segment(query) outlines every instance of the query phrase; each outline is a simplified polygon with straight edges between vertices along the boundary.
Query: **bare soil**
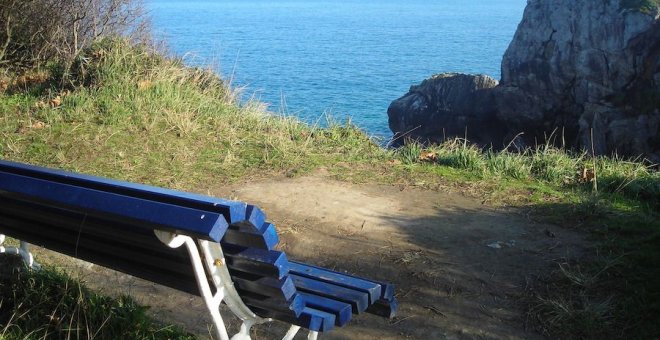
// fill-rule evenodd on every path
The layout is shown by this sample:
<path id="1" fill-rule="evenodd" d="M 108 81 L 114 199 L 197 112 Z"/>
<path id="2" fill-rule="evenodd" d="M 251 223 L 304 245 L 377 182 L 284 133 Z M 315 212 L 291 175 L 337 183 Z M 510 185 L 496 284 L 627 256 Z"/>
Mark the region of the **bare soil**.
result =
<path id="1" fill-rule="evenodd" d="M 380 185 L 358 185 L 330 180 L 321 172 L 306 177 L 274 179 L 202 191 L 206 194 L 246 201 L 261 207 L 275 224 L 281 237 L 280 247 L 291 258 L 366 277 L 394 282 L 400 310 L 392 321 L 366 314 L 358 315 L 345 327 L 336 329 L 320 338 L 328 339 L 435 339 L 490 338 L 497 339 L 540 338 L 528 325 L 521 303 L 527 284 L 539 276 L 556 268 L 558 259 L 579 256 L 590 245 L 579 232 L 532 221 L 521 211 L 489 206 L 476 199 L 446 190 L 431 191 Z M 81 275 L 88 285 L 112 294 L 124 293 L 151 307 L 151 311 L 161 320 L 181 325 L 203 338 L 210 337 L 208 317 L 201 298 L 182 293 L 97 266 L 39 250 L 57 263 L 63 263 Z M 255 327 L 252 339 L 281 338 L 285 330 L 284 324 L 272 323 Z M 238 323 L 227 313 L 223 313 L 226 320 L 232 319 L 232 329 L 237 329 Z"/>

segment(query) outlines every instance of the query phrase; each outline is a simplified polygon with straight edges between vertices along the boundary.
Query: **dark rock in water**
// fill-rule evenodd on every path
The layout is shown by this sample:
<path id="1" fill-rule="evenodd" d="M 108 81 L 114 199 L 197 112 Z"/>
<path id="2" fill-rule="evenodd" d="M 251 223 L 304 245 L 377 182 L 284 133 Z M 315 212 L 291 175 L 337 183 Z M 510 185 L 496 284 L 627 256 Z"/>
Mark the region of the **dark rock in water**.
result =
<path id="1" fill-rule="evenodd" d="M 598 154 L 616 153 L 633 157 L 641 155 L 660 163 L 660 20 L 660 9 L 650 12 L 624 6 L 618 1 L 530 0 L 513 39 L 503 58 L 501 83 L 494 87 L 482 82 L 480 76 L 455 75 L 437 80 L 435 76 L 414 87 L 403 97 L 394 101 L 388 110 L 390 126 L 396 137 L 416 125 L 421 132 L 410 137 L 436 141 L 448 136 L 463 136 L 464 127 L 476 127 L 474 141 L 481 144 L 491 144 L 496 147 L 508 144 L 512 138 L 522 132 L 522 138 L 527 145 L 547 142 L 548 136 L 553 135 L 570 147 L 591 149 L 592 145 Z M 468 79 L 474 79 L 475 86 L 470 86 Z M 424 86 L 429 81 L 437 86 Z"/>
<path id="2" fill-rule="evenodd" d="M 476 142 L 490 139 L 480 134 L 484 131 L 494 132 L 490 125 L 495 118 L 495 111 L 490 108 L 492 99 L 488 90 L 493 88 L 498 84 L 497 80 L 485 75 L 470 75 L 454 73 L 442 73 L 423 81 L 420 85 L 412 86 L 407 94 L 391 103 L 388 109 L 389 123 L 390 129 L 396 133 L 395 138 L 399 143 L 408 138 L 424 142 L 441 142 L 445 138 L 468 135 L 469 139 Z"/>

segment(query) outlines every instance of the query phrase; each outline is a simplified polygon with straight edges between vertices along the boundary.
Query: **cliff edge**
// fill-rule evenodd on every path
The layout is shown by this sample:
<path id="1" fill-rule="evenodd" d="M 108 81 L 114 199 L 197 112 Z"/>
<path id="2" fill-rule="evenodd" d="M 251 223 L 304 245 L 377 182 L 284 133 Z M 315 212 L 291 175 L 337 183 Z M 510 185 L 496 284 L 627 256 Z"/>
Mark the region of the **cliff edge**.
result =
<path id="1" fill-rule="evenodd" d="M 570 147 L 591 149 L 592 143 L 597 154 L 615 153 L 633 157 L 642 155 L 655 162 L 660 162 L 660 17 L 658 3 L 646 1 L 637 2 L 626 0 L 584 1 L 564 0 L 530 0 L 513 39 L 503 57 L 501 82 L 482 75 L 441 74 L 426 80 L 392 103 L 388 109 L 389 125 L 396 138 L 404 135 L 417 140 L 434 142 L 454 136 L 466 136 L 473 142 L 498 148 L 508 144 L 516 137 L 514 144 L 523 147 L 546 142 L 552 134 L 556 141 Z"/>

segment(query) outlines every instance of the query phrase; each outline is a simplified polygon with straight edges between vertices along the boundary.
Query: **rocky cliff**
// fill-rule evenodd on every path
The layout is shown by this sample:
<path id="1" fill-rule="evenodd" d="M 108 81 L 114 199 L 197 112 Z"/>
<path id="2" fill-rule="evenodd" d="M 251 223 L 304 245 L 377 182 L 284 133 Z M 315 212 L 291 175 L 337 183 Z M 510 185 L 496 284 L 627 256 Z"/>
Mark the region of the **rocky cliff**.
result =
<path id="1" fill-rule="evenodd" d="M 641 7 L 628 0 L 530 0 L 513 39 L 503 58 L 500 84 L 486 76 L 451 74 L 437 75 L 412 88 L 409 93 L 391 103 L 388 111 L 390 127 L 396 137 L 405 134 L 415 139 L 435 141 L 454 136 L 464 136 L 467 128 L 468 138 L 478 143 L 498 147 L 508 144 L 512 138 L 522 132 L 516 143 L 521 146 L 532 146 L 537 142 L 545 142 L 552 133 L 569 146 L 591 148 L 592 140 L 596 152 L 602 154 L 615 152 L 622 155 L 633 156 L 643 155 L 656 162 L 660 160 L 660 11 L 655 3 Z"/>
<path id="2" fill-rule="evenodd" d="M 408 132 L 405 136 L 432 142 L 442 142 L 446 136 L 463 136 L 467 135 L 470 140 L 479 143 L 486 143 L 493 139 L 502 138 L 501 134 L 503 126 L 493 126 L 498 123 L 494 112 L 489 104 L 494 100 L 488 90 L 498 85 L 498 81 L 486 75 L 470 75 L 454 73 L 447 73 L 436 75 L 423 81 L 420 85 L 412 86 L 406 95 L 392 102 L 388 109 L 390 130 Z"/>

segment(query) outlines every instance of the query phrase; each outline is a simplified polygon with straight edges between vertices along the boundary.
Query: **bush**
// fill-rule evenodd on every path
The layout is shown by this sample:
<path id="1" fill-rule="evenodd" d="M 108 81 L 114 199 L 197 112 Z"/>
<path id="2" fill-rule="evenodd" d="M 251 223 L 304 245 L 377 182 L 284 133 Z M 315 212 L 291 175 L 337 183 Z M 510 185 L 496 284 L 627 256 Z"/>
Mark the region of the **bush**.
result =
<path id="1" fill-rule="evenodd" d="M 144 37 L 147 31 L 147 25 L 141 0 L 0 0 L 0 68 L 17 69 L 39 66 L 50 61 L 60 61 L 69 66 L 84 48 L 88 47 L 96 39 L 104 36 L 127 35 L 134 37 Z"/>

